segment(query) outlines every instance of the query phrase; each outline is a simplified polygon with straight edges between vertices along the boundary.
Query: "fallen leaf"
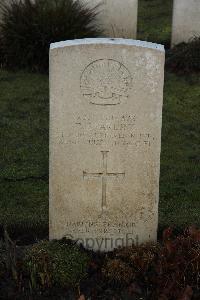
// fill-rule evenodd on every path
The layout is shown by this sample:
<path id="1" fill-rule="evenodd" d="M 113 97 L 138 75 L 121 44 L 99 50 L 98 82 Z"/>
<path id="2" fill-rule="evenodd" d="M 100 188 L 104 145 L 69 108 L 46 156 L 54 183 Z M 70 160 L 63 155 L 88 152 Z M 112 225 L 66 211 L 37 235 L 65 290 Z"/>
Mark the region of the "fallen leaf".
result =
<path id="1" fill-rule="evenodd" d="M 200 230 L 198 229 L 197 228 L 197 227 L 193 225 L 194 226 L 190 226 L 188 229 L 188 231 L 191 237 L 196 241 L 200 241 Z"/>
<path id="2" fill-rule="evenodd" d="M 173 231 L 171 227 L 168 228 L 163 231 L 163 241 L 166 241 L 170 239 L 172 235 Z"/>
<path id="3" fill-rule="evenodd" d="M 82 295 L 77 299 L 80 300 L 86 300 L 85 296 L 83 295 Z"/>
<path id="4" fill-rule="evenodd" d="M 193 295 L 193 291 L 191 287 L 189 286 L 187 286 L 183 294 L 178 300 L 191 300 Z"/>
<path id="5" fill-rule="evenodd" d="M 133 283 L 129 286 L 129 290 L 128 288 L 129 292 L 129 294 L 137 294 L 141 295 L 142 293 L 142 291 L 140 287 L 137 283 Z"/>

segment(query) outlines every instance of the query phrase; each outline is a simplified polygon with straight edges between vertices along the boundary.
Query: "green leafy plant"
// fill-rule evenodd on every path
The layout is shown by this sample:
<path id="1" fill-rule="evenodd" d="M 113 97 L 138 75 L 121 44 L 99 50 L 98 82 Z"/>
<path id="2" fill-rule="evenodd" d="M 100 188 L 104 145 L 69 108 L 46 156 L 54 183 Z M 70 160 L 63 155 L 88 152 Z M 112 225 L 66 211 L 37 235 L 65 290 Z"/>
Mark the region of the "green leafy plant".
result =
<path id="1" fill-rule="evenodd" d="M 60 241 L 43 241 L 30 247 L 31 248 L 26 250 L 24 261 L 25 271 L 26 276 L 29 278 L 29 285 L 31 290 L 38 290 L 42 289 L 51 288 L 54 286 L 58 286 L 62 288 L 78 286 L 80 281 L 84 279 L 87 275 L 87 269 L 89 261 L 89 258 L 86 253 L 82 252 L 77 246 L 72 244 L 69 244 L 64 240 Z"/>
<path id="2" fill-rule="evenodd" d="M 2 21 L 0 25 L 0 45 L 1 65 L 13 68 L 27 68 L 35 71 L 39 70 L 45 72 L 48 68 L 48 55 L 50 43 L 65 40 L 90 37 L 91 38 L 99 36 L 100 32 L 99 28 L 95 25 L 95 21 L 97 13 L 97 7 L 91 8 L 84 5 L 81 1 L 77 0 L 13 0 L 10 4 L 2 5 L 3 15 Z"/>
<path id="3" fill-rule="evenodd" d="M 169 70 L 179 73 L 181 73 L 200 72 L 200 37 L 197 37 L 193 39 L 188 43 L 182 43 L 176 46 L 167 52 L 166 59 L 166 65 Z"/>

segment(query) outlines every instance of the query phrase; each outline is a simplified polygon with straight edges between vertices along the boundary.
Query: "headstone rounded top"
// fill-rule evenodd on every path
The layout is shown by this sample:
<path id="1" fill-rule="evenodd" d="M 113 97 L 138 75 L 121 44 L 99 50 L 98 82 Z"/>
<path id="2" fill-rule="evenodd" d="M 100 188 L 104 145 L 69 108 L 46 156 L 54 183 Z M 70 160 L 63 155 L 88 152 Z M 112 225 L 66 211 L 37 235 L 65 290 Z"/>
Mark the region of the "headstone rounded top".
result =
<path id="1" fill-rule="evenodd" d="M 149 42 L 138 40 L 127 39 L 115 38 L 89 38 L 85 39 L 80 39 L 70 40 L 53 43 L 50 45 L 50 49 L 52 50 L 57 48 L 61 48 L 69 46 L 85 45 L 96 44 L 104 44 L 118 45 L 131 46 L 135 46 L 163 51 L 164 52 L 165 50 L 163 45 Z"/>

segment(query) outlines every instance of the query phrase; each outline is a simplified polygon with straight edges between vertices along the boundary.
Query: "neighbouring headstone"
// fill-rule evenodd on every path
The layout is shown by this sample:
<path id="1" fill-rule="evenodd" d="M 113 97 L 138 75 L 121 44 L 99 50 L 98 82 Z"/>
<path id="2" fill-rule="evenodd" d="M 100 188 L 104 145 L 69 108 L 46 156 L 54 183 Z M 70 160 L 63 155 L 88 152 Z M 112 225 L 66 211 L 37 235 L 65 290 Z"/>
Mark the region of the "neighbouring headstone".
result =
<path id="1" fill-rule="evenodd" d="M 192 38 L 196 36 L 200 36 L 200 0 L 174 0 L 173 15 L 172 36 L 172 46 L 173 46 L 182 42 L 187 42 Z"/>
<path id="2" fill-rule="evenodd" d="M 103 30 L 103 36 L 113 38 L 128 38 L 135 39 L 137 34 L 137 26 L 138 4 L 138 0 L 81 0 L 85 5 L 85 3 L 92 7 L 92 8 L 99 4 L 98 10 L 97 22 Z"/>
<path id="3" fill-rule="evenodd" d="M 65 237 L 77 240 L 87 248 L 104 251 L 122 246 L 156 240 L 158 216 L 160 156 L 164 70 L 164 48 L 160 45 L 140 41 L 117 39 L 87 39 L 55 43 L 51 45 L 50 56 L 50 203 L 50 239 L 58 239 Z"/>

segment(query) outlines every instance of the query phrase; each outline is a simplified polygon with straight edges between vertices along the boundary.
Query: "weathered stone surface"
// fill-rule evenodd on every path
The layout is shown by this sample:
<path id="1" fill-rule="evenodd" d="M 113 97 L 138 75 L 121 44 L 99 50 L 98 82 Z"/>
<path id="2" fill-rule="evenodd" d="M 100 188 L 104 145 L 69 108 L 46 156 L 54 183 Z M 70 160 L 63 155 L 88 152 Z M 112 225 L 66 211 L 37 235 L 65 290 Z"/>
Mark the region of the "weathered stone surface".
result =
<path id="1" fill-rule="evenodd" d="M 100 4 L 98 10 L 99 14 L 97 18 L 98 23 L 104 31 L 103 36 L 113 38 L 129 38 L 133 39 L 136 38 L 137 30 L 137 24 L 138 4 L 138 0 L 82 0 L 83 3 L 89 4 L 89 6 L 94 7 Z"/>
<path id="2" fill-rule="evenodd" d="M 195 36 L 200 36 L 200 0 L 174 0 L 173 15 L 172 37 L 172 46 L 173 46 L 182 42 L 189 42 L 187 41 Z"/>
<path id="3" fill-rule="evenodd" d="M 145 42 L 117 39 L 85 39 L 51 44 L 50 57 L 50 96 L 51 100 L 50 127 L 50 239 L 59 239 L 65 236 L 82 241 L 85 246 L 97 250 L 110 250 L 118 246 L 156 240 L 158 216 L 160 158 L 164 65 L 164 50 L 162 46 Z"/>

